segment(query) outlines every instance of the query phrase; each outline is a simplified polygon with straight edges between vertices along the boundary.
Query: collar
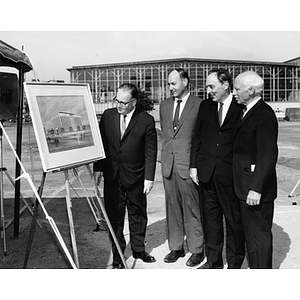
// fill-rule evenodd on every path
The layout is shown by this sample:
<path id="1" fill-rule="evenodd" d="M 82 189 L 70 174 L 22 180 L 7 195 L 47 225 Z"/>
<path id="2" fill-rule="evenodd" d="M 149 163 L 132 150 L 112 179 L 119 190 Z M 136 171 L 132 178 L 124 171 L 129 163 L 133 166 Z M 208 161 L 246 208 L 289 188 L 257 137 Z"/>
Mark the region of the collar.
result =
<path id="1" fill-rule="evenodd" d="M 179 99 L 183 101 L 181 102 L 182 104 L 186 103 L 187 100 L 190 96 L 190 92 L 188 92 L 186 96 L 185 96 L 181 99 Z M 177 98 L 175 98 L 175 101 L 180 100 Z"/>
<path id="2" fill-rule="evenodd" d="M 229 107 L 232 101 L 232 99 L 233 95 L 230 93 L 227 98 L 223 101 L 224 106 L 222 107 Z M 218 103 L 218 108 L 220 105 L 220 103 Z"/>
<path id="3" fill-rule="evenodd" d="M 262 98 L 260 97 L 258 98 L 246 105 L 247 109 L 244 114 L 244 115 L 247 114 L 250 109 L 254 106 L 255 106 L 255 104 Z"/>
<path id="4" fill-rule="evenodd" d="M 136 107 L 134 107 L 134 109 L 129 113 L 125 115 L 127 115 L 126 120 L 127 125 L 131 119 L 133 114 L 136 109 Z M 122 114 L 120 114 L 120 119 L 122 116 Z"/>

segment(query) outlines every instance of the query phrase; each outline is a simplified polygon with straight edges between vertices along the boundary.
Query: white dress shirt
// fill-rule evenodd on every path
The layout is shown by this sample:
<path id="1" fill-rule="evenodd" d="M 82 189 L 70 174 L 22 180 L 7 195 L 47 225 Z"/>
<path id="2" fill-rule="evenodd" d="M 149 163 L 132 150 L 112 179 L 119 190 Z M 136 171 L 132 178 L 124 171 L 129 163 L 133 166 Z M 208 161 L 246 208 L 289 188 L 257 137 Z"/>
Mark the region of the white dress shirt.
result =
<path id="1" fill-rule="evenodd" d="M 260 97 L 255 100 L 246 105 L 246 109 L 247 108 L 244 112 L 243 117 L 244 119 L 245 115 L 249 112 L 249 110 L 262 98 Z"/>
<path id="2" fill-rule="evenodd" d="M 129 114 L 128 112 L 126 119 L 125 118 L 126 127 L 127 129 L 129 122 L 130 124 L 130 121 L 135 110 L 135 107 Z M 122 127 L 123 116 L 124 115 L 120 114 L 120 131 L 122 130 L 121 125 Z"/>
<path id="3" fill-rule="evenodd" d="M 232 100 L 232 94 L 228 94 L 230 95 L 223 101 L 224 106 L 223 104 L 222 117 L 222 125 L 224 121 L 227 113 L 231 104 Z M 218 103 L 218 112 L 220 108 L 220 103 Z"/>
<path id="4" fill-rule="evenodd" d="M 180 104 L 179 117 L 179 119 L 186 103 L 188 98 L 189 98 L 190 94 L 190 91 L 186 96 L 181 99 L 179 99 L 183 101 Z M 178 98 L 175 98 L 174 102 L 173 117 L 174 118 L 176 108 L 177 104 L 177 100 L 179 100 Z"/>

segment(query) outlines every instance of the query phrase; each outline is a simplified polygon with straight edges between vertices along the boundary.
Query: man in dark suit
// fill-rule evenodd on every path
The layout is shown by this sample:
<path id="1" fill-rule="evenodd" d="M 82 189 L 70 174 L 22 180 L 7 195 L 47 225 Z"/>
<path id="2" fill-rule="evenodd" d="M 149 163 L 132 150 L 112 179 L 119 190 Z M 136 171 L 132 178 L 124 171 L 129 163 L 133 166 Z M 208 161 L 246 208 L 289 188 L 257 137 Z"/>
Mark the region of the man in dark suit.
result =
<path id="1" fill-rule="evenodd" d="M 233 157 L 232 150 L 234 131 L 242 110 L 242 105 L 238 105 L 231 94 L 232 78 L 226 69 L 217 69 L 211 71 L 206 80 L 207 91 L 210 98 L 201 103 L 195 132 L 192 142 L 190 165 L 190 175 L 193 181 L 200 186 L 201 201 L 206 255 L 208 261 L 199 269 L 212 269 L 223 268 L 223 262 L 222 253 L 224 242 L 223 216 L 225 217 L 226 227 L 226 251 L 228 268 L 240 268 L 243 262 L 245 255 L 245 245 L 239 210 L 239 202 L 234 192 L 233 183 L 232 161 Z"/>
<path id="2" fill-rule="evenodd" d="M 263 101 L 261 97 L 264 84 L 263 80 L 256 72 L 248 71 L 237 76 L 234 85 L 234 91 L 238 103 L 242 104 L 246 108 L 242 120 L 237 126 L 234 138 L 233 149 L 234 153 L 233 160 L 234 185 L 237 196 L 240 200 L 240 205 L 242 221 L 245 234 L 249 265 L 250 268 L 272 268 L 272 256 L 273 248 L 272 231 L 272 226 L 274 210 L 274 201 L 277 196 L 277 187 L 276 166 L 278 155 L 278 148 L 277 144 L 278 134 L 278 123 L 274 112 L 270 106 Z"/>
<path id="3" fill-rule="evenodd" d="M 196 186 L 192 181 L 189 175 L 189 164 L 191 141 L 195 128 L 196 121 L 200 103 L 200 99 L 190 94 L 189 89 L 189 77 L 187 72 L 182 67 L 174 70 L 169 74 L 168 83 L 172 97 L 161 102 L 160 109 L 160 118 L 162 133 L 161 165 L 162 169 L 163 182 L 165 190 L 167 229 L 168 242 L 171 252 L 167 254 L 163 261 L 166 263 L 174 263 L 181 257 L 186 256 L 183 247 L 185 236 L 188 250 L 192 254 L 186 263 L 187 266 L 192 267 L 199 265 L 204 258 L 204 254 L 203 233 L 200 214 L 199 197 Z"/>
<path id="4" fill-rule="evenodd" d="M 153 186 L 155 173 L 157 153 L 157 136 L 155 126 L 154 118 L 147 113 L 136 107 L 138 99 L 138 92 L 136 87 L 131 83 L 120 85 L 115 102 L 117 107 L 105 110 L 100 122 L 100 130 L 103 142 L 106 158 L 95 163 L 94 166 L 95 178 L 101 178 L 103 171 L 104 181 L 104 198 L 106 210 L 121 249 L 124 254 L 126 243 L 123 232 L 126 206 L 128 213 L 130 237 L 130 241 L 133 257 L 141 259 L 147 263 L 155 262 L 155 258 L 145 251 L 145 236 L 147 224 L 147 209 L 146 196 L 151 190 Z M 111 237 L 112 244 L 113 262 L 113 268 L 125 268 L 116 247 Z"/>

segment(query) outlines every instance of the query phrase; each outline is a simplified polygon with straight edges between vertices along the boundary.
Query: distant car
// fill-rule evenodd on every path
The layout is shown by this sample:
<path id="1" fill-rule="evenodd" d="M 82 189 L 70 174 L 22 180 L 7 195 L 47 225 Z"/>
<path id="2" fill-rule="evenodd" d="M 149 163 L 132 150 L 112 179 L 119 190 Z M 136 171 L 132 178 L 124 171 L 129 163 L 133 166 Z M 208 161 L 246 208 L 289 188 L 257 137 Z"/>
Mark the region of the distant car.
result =
<path id="1" fill-rule="evenodd" d="M 276 117 L 282 119 L 280 118 L 285 118 L 285 111 L 281 110 L 283 109 L 278 108 L 274 110 Z"/>

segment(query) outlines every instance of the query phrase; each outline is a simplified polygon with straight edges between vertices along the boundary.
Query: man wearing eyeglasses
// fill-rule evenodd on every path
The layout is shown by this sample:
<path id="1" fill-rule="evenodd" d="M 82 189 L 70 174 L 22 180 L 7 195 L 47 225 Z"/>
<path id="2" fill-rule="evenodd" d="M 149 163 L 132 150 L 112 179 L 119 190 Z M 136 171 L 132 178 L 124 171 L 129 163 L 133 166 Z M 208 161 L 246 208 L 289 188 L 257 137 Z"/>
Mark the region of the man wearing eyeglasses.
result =
<path id="1" fill-rule="evenodd" d="M 117 96 L 113 99 L 117 107 L 105 110 L 100 122 L 100 130 L 103 142 L 106 158 L 95 163 L 94 166 L 94 175 L 97 180 L 101 180 L 103 171 L 104 183 L 104 199 L 106 210 L 121 249 L 125 253 L 126 243 L 123 232 L 126 207 L 128 212 L 130 237 L 130 241 L 133 257 L 148 263 L 155 262 L 155 258 L 145 251 L 145 238 L 147 223 L 147 209 L 146 196 L 151 190 L 153 186 L 156 166 L 157 150 L 157 136 L 153 117 L 136 106 L 138 99 L 138 90 L 133 84 L 125 83 L 118 88 Z M 113 262 L 113 268 L 124 268 L 121 258 L 111 236 L 110 237 L 112 242 Z"/>

